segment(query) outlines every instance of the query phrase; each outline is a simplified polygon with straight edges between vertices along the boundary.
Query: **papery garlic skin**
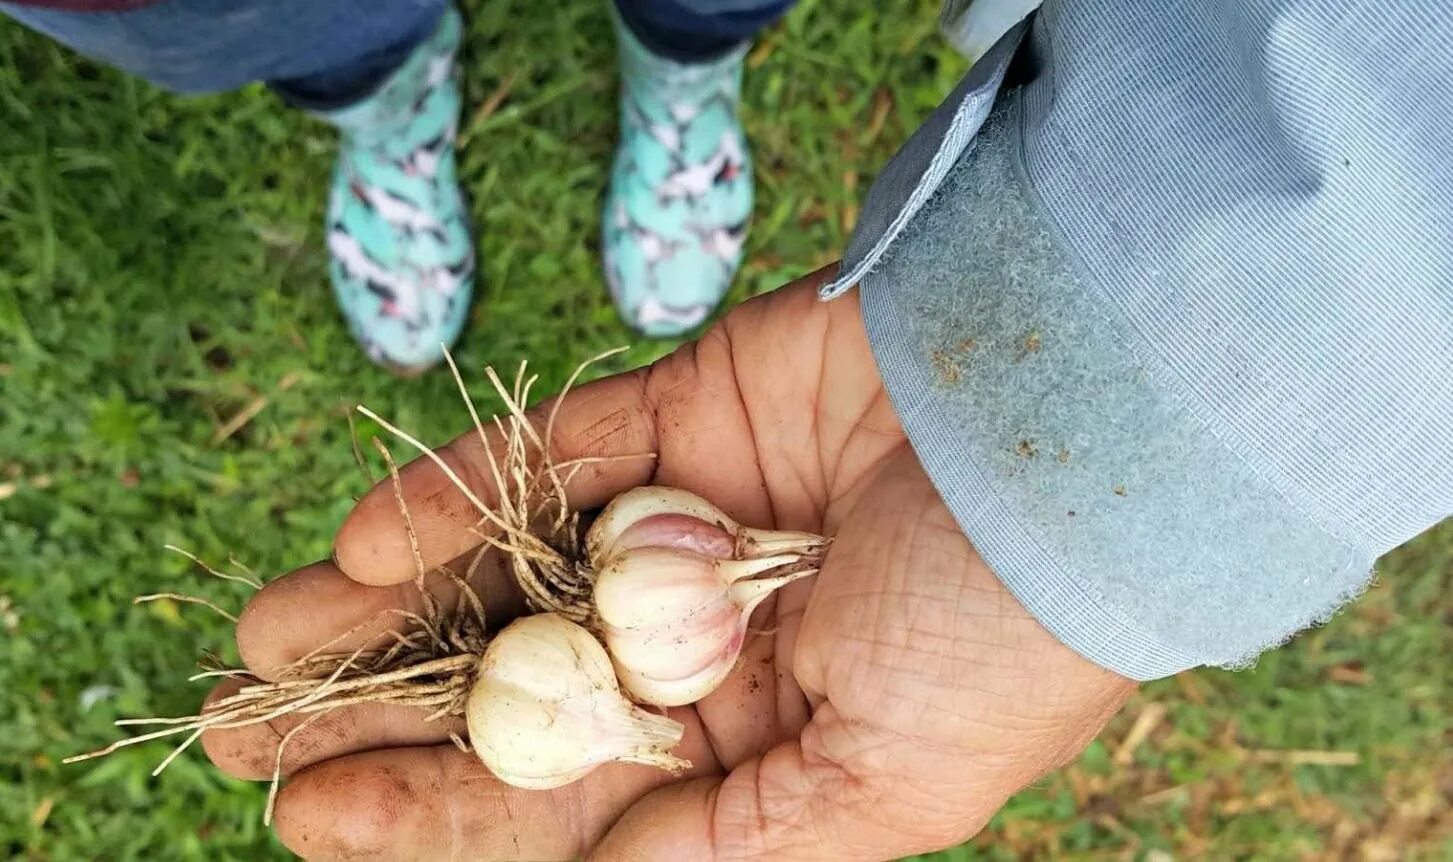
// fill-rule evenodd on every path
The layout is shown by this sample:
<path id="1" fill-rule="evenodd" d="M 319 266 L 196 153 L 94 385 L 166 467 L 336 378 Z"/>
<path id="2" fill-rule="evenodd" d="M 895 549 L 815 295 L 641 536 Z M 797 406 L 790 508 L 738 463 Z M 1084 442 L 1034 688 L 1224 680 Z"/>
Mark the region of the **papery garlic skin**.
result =
<path id="1" fill-rule="evenodd" d="M 751 612 L 773 591 L 793 581 L 814 574 L 816 568 L 801 568 L 802 554 L 790 554 L 747 560 L 718 559 L 676 546 L 619 549 L 597 573 L 594 598 L 601 629 L 622 687 L 637 701 L 666 707 L 697 702 L 719 686 L 735 665 L 745 641 Z M 794 566 L 800 568 L 774 577 L 753 578 L 759 574 Z"/>
<path id="2" fill-rule="evenodd" d="M 571 783 L 605 762 L 620 761 L 646 764 L 678 772 L 691 764 L 668 753 L 680 740 L 684 730 L 681 724 L 633 705 L 621 694 L 609 654 L 588 630 L 554 613 L 541 613 L 516 620 L 492 639 L 482 658 L 465 710 L 471 745 L 488 768 L 504 782 L 524 789 L 548 789 Z"/>
<path id="3" fill-rule="evenodd" d="M 744 527 L 705 499 L 684 490 L 660 486 L 642 486 L 617 495 L 599 514 L 587 534 L 585 542 L 588 560 L 599 571 L 613 556 L 623 551 L 643 547 L 677 547 L 721 559 L 747 559 L 786 553 L 805 553 L 821 549 L 826 543 L 825 538 L 810 533 L 753 529 Z"/>

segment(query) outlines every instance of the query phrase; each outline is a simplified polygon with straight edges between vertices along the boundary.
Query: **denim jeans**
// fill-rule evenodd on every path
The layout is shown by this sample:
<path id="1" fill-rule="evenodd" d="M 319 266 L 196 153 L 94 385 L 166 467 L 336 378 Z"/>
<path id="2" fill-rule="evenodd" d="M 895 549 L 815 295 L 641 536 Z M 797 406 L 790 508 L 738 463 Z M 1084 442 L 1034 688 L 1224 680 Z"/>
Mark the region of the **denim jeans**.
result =
<path id="1" fill-rule="evenodd" d="M 73 12 L 0 3 L 0 11 L 81 53 L 175 91 L 193 93 L 221 91 L 264 80 L 290 102 L 306 108 L 329 109 L 346 106 L 368 95 L 430 34 L 449 0 L 167 0 L 127 12 Z M 708 60 L 749 37 L 784 13 L 794 0 L 616 0 L 623 18 L 645 45 L 677 61 Z"/>
<path id="2" fill-rule="evenodd" d="M 714 59 L 740 43 L 752 38 L 762 29 L 774 22 L 794 4 L 797 0 L 616 0 L 616 5 L 624 22 L 648 49 L 660 55 L 684 62 Z"/>

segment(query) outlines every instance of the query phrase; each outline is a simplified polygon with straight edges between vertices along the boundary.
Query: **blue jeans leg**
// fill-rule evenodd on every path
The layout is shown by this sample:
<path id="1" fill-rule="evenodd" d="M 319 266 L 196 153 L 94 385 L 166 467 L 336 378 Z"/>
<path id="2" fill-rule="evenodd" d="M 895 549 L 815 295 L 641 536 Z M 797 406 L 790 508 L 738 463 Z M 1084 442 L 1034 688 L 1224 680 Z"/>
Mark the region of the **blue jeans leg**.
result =
<path id="1" fill-rule="evenodd" d="M 346 106 L 370 94 L 433 32 L 449 0 L 167 0 L 128 12 L 73 12 L 0 3 L 0 11 L 82 54 L 184 94 L 223 91 L 255 81 L 266 81 L 291 102 L 307 108 L 323 110 Z"/>
<path id="2" fill-rule="evenodd" d="M 640 41 L 655 54 L 682 62 L 701 62 L 717 58 L 741 43 L 750 39 L 779 18 L 794 4 L 796 0 L 614 0 L 622 19 Z"/>

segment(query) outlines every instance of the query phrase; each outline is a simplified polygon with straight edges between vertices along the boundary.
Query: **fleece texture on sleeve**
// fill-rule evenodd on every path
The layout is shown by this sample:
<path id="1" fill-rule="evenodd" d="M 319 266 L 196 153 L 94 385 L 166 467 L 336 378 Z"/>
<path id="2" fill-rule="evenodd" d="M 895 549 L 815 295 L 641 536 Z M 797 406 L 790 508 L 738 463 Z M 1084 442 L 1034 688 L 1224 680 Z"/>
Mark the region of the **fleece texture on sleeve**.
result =
<path id="1" fill-rule="evenodd" d="M 1091 660 L 1134 679 L 1150 679 L 1200 664 L 1235 665 L 1334 609 L 1366 581 L 1373 560 L 1313 525 L 1283 503 L 1173 395 L 1158 388 L 1123 334 L 1080 286 L 1065 253 L 1029 200 L 1015 167 L 1011 104 L 998 109 L 932 199 L 861 286 L 860 296 L 872 343 L 893 403 L 928 474 L 981 554 L 1027 608 L 1062 640 Z"/>
<path id="2" fill-rule="evenodd" d="M 1237 666 L 1333 612 L 1367 584 L 1377 557 L 1453 513 L 1453 88 L 1453 19 L 1431 2 L 1170 0 L 1151 9 L 1114 0 L 1047 0 L 1032 26 L 1009 90 L 896 235 L 872 230 L 888 214 L 869 213 L 843 264 L 854 278 L 884 382 L 925 468 L 970 539 L 1024 605 L 1069 646 L 1132 679 L 1149 679 L 1201 664 Z"/>

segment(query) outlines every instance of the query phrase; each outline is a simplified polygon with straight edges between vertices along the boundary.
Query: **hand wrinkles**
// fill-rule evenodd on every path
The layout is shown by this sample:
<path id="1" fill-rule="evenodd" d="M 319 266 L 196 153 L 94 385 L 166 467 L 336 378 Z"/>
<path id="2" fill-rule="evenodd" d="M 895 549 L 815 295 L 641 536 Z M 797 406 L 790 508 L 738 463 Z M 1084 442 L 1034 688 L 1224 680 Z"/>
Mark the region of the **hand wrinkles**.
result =
<path id="1" fill-rule="evenodd" d="M 633 422 L 632 411 L 626 408 L 618 408 L 580 431 L 574 437 L 574 448 L 580 453 L 576 457 L 587 457 L 608 455 L 616 450 L 611 444 L 612 439 L 623 436 L 628 437 L 633 425 L 639 423 L 654 429 L 654 423 L 636 417 Z M 649 451 L 655 451 L 654 440 Z"/>
<path id="2" fill-rule="evenodd" d="M 440 794 L 448 825 L 449 839 L 447 859 L 453 862 L 462 858 L 463 841 L 460 812 L 458 810 L 459 800 L 467 799 L 467 795 L 450 792 L 447 788 L 461 786 L 462 782 L 456 780 L 455 770 L 449 763 L 445 750 L 442 746 L 437 746 L 432 749 L 435 755 L 435 763 L 441 788 L 445 788 Z M 507 820 L 513 824 L 513 816 L 509 814 L 507 795 L 504 802 L 507 813 Z M 518 837 L 514 841 L 518 846 Z"/>
<path id="3" fill-rule="evenodd" d="M 803 760 L 817 766 L 816 773 L 829 772 L 836 784 L 828 791 L 819 790 L 812 796 L 818 804 L 829 803 L 857 813 L 854 821 L 876 826 L 863 833 L 872 837 L 863 849 L 868 855 L 879 851 L 885 837 L 901 848 L 904 837 L 924 843 L 924 849 L 943 845 L 947 826 L 937 821 L 948 820 L 954 830 L 963 815 L 960 804 L 946 804 L 939 775 L 956 775 L 956 763 L 963 763 L 963 752 L 883 725 L 874 720 L 854 718 L 830 703 L 824 706 L 814 721 L 814 732 L 803 733 Z M 943 818 L 926 816 L 937 808 Z M 831 837 L 841 843 L 841 834 Z"/>

